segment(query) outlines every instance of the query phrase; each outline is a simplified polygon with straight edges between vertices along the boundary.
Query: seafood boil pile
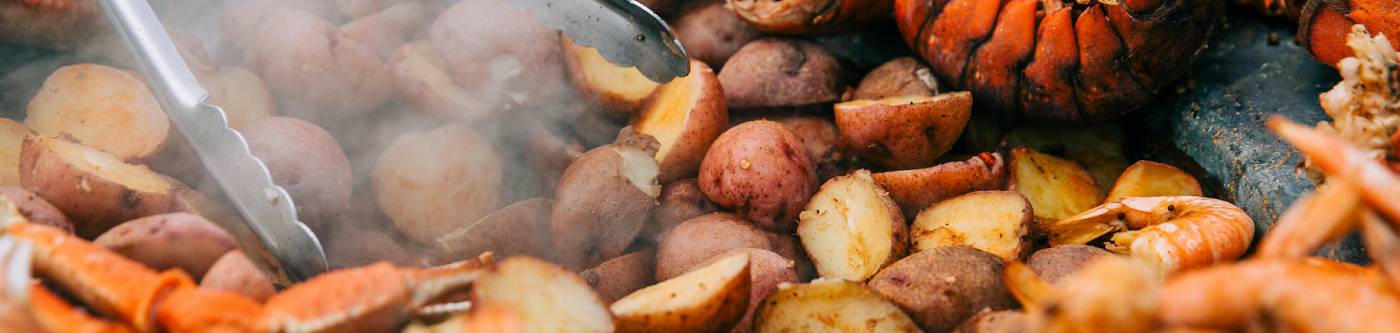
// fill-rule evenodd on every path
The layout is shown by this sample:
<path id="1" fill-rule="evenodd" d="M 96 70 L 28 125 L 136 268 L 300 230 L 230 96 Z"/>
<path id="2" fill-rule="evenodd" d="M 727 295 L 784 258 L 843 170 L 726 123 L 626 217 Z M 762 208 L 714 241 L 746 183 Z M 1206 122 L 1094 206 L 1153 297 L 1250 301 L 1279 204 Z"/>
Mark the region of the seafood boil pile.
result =
<path id="1" fill-rule="evenodd" d="M 219 222 L 235 217 L 119 42 L 115 42 L 99 7 L 91 0 L 0 0 L 0 43 L 62 54 L 0 75 L 0 89 L 25 94 L 25 104 L 0 121 L 0 332 L 39 332 L 1363 332 L 1400 332 L 1400 55 L 1389 40 L 1400 33 L 1400 3 L 1378 0 L 637 0 L 667 21 L 689 56 L 689 75 L 659 84 L 538 22 L 508 0 L 150 0 L 200 83 L 295 203 L 297 214 L 324 246 L 332 271 L 298 282 L 275 281 L 253 263 Z M 1242 6 L 1298 25 L 1297 43 L 1340 74 L 1340 82 L 1318 97 L 1328 122 L 1305 125 L 1267 116 L 1267 128 L 1298 151 L 1318 190 L 1296 201 L 1269 229 L 1210 187 L 1190 162 L 1131 152 L 1121 116 L 1140 110 L 1170 86 L 1179 87 L 1199 53 L 1222 28 L 1227 6 Z M 864 69 L 819 36 L 886 31 L 903 44 L 860 46 L 898 49 L 905 54 Z M 1371 261 L 1360 265 L 1313 256 L 1321 247 L 1351 234 L 1360 234 Z"/>

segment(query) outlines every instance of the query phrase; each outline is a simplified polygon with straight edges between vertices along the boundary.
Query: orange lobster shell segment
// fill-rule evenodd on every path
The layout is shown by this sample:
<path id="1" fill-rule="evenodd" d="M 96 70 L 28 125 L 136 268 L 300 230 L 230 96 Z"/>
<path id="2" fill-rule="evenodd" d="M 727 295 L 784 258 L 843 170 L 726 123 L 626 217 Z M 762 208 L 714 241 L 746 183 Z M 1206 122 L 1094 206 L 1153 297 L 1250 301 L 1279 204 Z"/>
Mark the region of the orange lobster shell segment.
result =
<path id="1" fill-rule="evenodd" d="M 1078 111 L 1077 92 L 1072 84 L 1079 61 L 1071 8 L 1063 7 L 1050 13 L 1043 20 L 1038 33 L 1039 39 L 1032 60 L 1024 70 L 1022 83 L 1021 108 L 1029 120 L 1047 122 L 1058 120 L 1070 122 L 1079 122 L 1083 119 Z"/>
<path id="2" fill-rule="evenodd" d="M 1020 74 L 1016 73 L 1030 57 L 1036 42 L 1036 11 L 1040 0 L 1013 0 L 1004 9 L 994 31 L 991 39 L 984 43 L 973 58 L 973 63 L 964 79 L 972 92 L 980 96 L 980 101 L 994 109 L 1010 109 L 1016 107 Z"/>

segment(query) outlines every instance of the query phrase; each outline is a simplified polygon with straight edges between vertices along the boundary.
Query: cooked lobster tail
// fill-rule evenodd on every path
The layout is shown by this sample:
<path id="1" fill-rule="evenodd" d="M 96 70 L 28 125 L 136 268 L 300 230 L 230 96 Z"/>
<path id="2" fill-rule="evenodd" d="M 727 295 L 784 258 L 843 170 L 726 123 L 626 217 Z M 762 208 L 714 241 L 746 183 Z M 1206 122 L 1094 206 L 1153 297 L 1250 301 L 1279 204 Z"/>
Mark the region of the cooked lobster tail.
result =
<path id="1" fill-rule="evenodd" d="M 938 76 L 956 88 L 970 90 L 980 105 L 1033 121 L 1056 123 L 1086 123 L 1117 116 L 1140 107 L 1150 101 L 1155 93 L 1184 74 L 1223 17 L 1223 2 L 1219 0 L 1124 0 L 1116 4 L 1101 3 L 1079 4 L 1050 0 L 896 0 L 894 17 L 907 43 L 931 65 Z"/>

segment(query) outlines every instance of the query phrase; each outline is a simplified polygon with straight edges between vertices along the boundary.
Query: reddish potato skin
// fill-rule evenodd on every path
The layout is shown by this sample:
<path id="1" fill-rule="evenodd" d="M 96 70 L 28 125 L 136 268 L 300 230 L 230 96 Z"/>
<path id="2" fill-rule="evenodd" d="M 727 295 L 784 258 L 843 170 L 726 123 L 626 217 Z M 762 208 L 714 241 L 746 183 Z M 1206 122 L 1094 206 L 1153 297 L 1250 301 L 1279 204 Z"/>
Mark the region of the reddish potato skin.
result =
<path id="1" fill-rule="evenodd" d="M 692 109 L 687 111 L 684 127 L 677 138 L 672 142 L 668 153 L 660 163 L 660 174 L 658 180 L 663 183 L 671 182 L 679 179 L 696 176 L 699 166 L 707 151 L 718 137 L 726 130 L 729 123 L 728 108 L 725 104 L 723 89 L 710 68 L 702 63 L 692 62 L 691 69 L 693 79 L 701 80 L 697 100 Z M 643 119 L 652 116 L 651 112 L 665 112 L 665 103 L 671 102 L 658 97 L 665 96 L 661 91 L 672 88 L 663 85 L 649 98 L 644 103 L 641 116 L 632 125 L 636 127 L 644 123 Z"/>
<path id="2" fill-rule="evenodd" d="M 0 197 L 13 202 L 21 214 L 33 223 L 42 224 L 61 229 L 71 234 L 74 230 L 73 223 L 56 207 L 33 192 L 16 186 L 0 186 Z"/>
<path id="3" fill-rule="evenodd" d="M 655 250 L 645 249 L 617 257 L 606 261 L 590 269 L 581 272 L 580 276 L 595 290 L 605 303 L 609 304 L 636 291 L 656 283 L 654 275 Z"/>
<path id="4" fill-rule="evenodd" d="M 200 280 L 199 287 L 206 289 L 223 290 L 242 294 L 260 302 L 264 301 L 276 292 L 272 281 L 262 274 L 240 250 L 234 250 L 223 255 L 211 266 L 205 276 Z"/>
<path id="5" fill-rule="evenodd" d="M 834 177 L 849 173 L 851 161 L 840 149 L 841 137 L 839 130 L 834 122 L 825 118 L 813 116 L 790 116 L 775 119 L 800 139 L 815 167 L 819 183 Z"/>
<path id="6" fill-rule="evenodd" d="M 586 152 L 567 168 L 561 177 L 555 192 L 555 204 L 551 213 L 549 230 L 560 264 L 576 271 L 581 270 L 622 254 L 641 232 L 656 204 L 657 199 L 630 182 L 622 169 L 626 162 L 618 150 L 635 148 L 604 145 Z"/>
<path id="7" fill-rule="evenodd" d="M 793 261 L 771 251 L 752 248 L 739 248 L 719 254 L 692 268 L 705 267 L 733 254 L 744 253 L 749 254 L 751 281 L 749 307 L 740 322 L 729 333 L 742 333 L 753 332 L 753 318 L 756 308 L 770 295 L 778 290 L 781 283 L 800 283 L 799 276 Z"/>
<path id="8" fill-rule="evenodd" d="M 726 62 L 718 77 L 724 89 L 728 106 L 734 109 L 783 107 L 808 105 L 834 102 L 840 99 L 846 87 L 844 69 L 837 58 L 821 46 L 810 42 L 769 38 L 756 40 L 742 47 Z"/>
<path id="9" fill-rule="evenodd" d="M 664 185 L 661 194 L 658 199 L 659 205 L 654 209 L 652 221 L 644 227 L 641 237 L 647 241 L 659 242 L 663 233 L 675 226 L 692 218 L 711 213 L 718 210 L 714 203 L 710 202 L 700 189 L 696 179 L 684 179 Z"/>
<path id="10" fill-rule="evenodd" d="M 790 235 L 772 233 L 757 228 L 731 213 L 713 213 L 694 218 L 678 225 L 663 235 L 662 239 L 658 244 L 656 252 L 656 280 L 663 281 L 681 275 L 705 261 L 727 251 L 740 248 L 753 248 L 767 250 L 777 253 L 791 260 L 806 259 L 804 255 L 800 255 L 791 248 L 797 245 L 796 238 Z"/>
<path id="11" fill-rule="evenodd" d="M 177 207 L 177 195 L 184 187 L 168 178 L 171 183 L 166 192 L 138 192 L 75 167 L 57 152 L 51 150 L 45 140 L 59 140 L 31 135 L 26 136 L 22 144 L 19 166 L 21 186 L 46 199 L 66 215 L 74 224 L 76 234 L 86 239 L 94 238 L 116 225 L 129 220 L 146 216 L 170 212 Z M 123 200 L 111 200 L 119 197 Z"/>
<path id="12" fill-rule="evenodd" d="M 672 26 L 678 39 L 685 48 L 688 55 L 707 64 L 713 68 L 720 68 L 744 45 L 759 37 L 763 34 L 729 10 L 723 0 L 699 0 L 683 9 L 681 15 L 674 20 Z"/>
<path id="13" fill-rule="evenodd" d="M 347 208 L 352 192 L 353 182 L 350 163 L 345 153 L 332 135 L 311 122 L 289 117 L 268 117 L 248 124 L 239 130 L 246 139 L 253 154 L 267 166 L 275 183 L 288 191 L 297 207 L 299 219 L 314 228 L 333 219 Z"/>
<path id="14" fill-rule="evenodd" d="M 392 91 L 392 80 L 388 68 L 373 51 L 321 19 L 298 10 L 276 9 L 264 18 L 254 48 L 254 66 L 273 92 L 283 104 L 278 109 L 289 115 L 320 121 L 338 121 L 367 114 L 387 100 Z"/>
<path id="15" fill-rule="evenodd" d="M 931 89 L 928 84 L 923 81 L 919 74 L 922 70 L 932 79 L 931 69 L 920 61 L 912 57 L 902 57 L 890 61 L 874 69 L 863 78 L 853 93 L 853 100 L 871 100 L 904 96 L 934 96 L 937 92 Z"/>
<path id="16" fill-rule="evenodd" d="M 93 240 L 93 244 L 106 248 L 152 268 L 160 270 L 179 268 L 196 278 L 202 277 L 219 258 L 228 252 L 237 249 L 238 245 L 231 235 L 210 221 L 198 215 L 190 213 L 170 213 L 148 216 L 125 222 L 109 230 Z"/>
<path id="17" fill-rule="evenodd" d="M 529 100 L 553 95 L 563 91 L 568 86 L 559 33 L 539 23 L 529 14 L 506 5 L 507 0 L 463 0 L 449 7 L 439 15 L 428 29 L 431 40 L 448 64 L 448 69 L 462 88 L 479 98 L 499 98 L 507 94 L 522 94 Z M 518 66 L 519 71 L 492 69 L 501 66 Z M 503 93 L 495 89 L 504 89 Z"/>
<path id="18" fill-rule="evenodd" d="M 918 211 L 944 200 L 960 195 L 977 191 L 998 190 L 1006 188 L 1007 178 L 1006 164 L 1000 153 L 984 153 L 961 162 L 950 162 L 927 168 L 876 173 L 872 175 L 877 184 L 889 192 L 892 199 L 899 205 L 906 216 L 916 216 Z"/>
<path id="19" fill-rule="evenodd" d="M 792 232 L 796 225 L 795 220 L 815 191 L 817 182 L 814 167 L 799 139 L 782 125 L 771 121 L 759 120 L 744 123 L 734 127 L 722 134 L 711 147 L 701 165 L 699 186 L 710 200 L 721 206 L 733 209 L 740 215 L 765 229 L 776 232 Z"/>

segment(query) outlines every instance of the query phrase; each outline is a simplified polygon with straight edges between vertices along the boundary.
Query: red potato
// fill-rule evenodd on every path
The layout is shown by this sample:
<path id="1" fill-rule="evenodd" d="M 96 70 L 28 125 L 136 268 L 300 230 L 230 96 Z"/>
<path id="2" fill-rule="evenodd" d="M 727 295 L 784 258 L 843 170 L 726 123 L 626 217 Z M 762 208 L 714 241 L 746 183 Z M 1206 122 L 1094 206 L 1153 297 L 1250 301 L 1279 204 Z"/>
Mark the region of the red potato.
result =
<path id="1" fill-rule="evenodd" d="M 717 255 L 737 248 L 752 248 L 772 251 L 794 261 L 796 267 L 801 268 L 807 260 L 798 247 L 797 241 L 792 236 L 764 231 L 729 213 L 713 213 L 691 219 L 675 227 L 663 235 L 657 247 L 656 268 L 656 278 L 661 281 L 680 275 L 701 263 Z"/>
<path id="2" fill-rule="evenodd" d="M 1053 156 L 1026 147 L 1019 147 L 1012 150 L 1011 169 L 1010 176 L 1013 190 L 1025 196 L 1031 203 L 1037 222 L 1056 221 L 1087 211 L 1103 202 L 1104 194 L 1096 184 L 1093 175 L 1077 162 Z"/>
<path id="3" fill-rule="evenodd" d="M 26 113 L 25 126 L 42 135 L 53 137 L 62 137 L 110 153 L 122 161 L 141 162 L 157 154 L 164 148 L 172 133 L 168 119 L 156 98 L 141 79 L 123 70 L 96 64 L 79 64 L 60 68 L 48 77 L 39 91 L 30 102 Z"/>
<path id="4" fill-rule="evenodd" d="M 675 226 L 692 218 L 712 213 L 718 210 L 716 206 L 706 198 L 700 189 L 696 179 L 686 179 L 669 183 L 663 186 L 661 194 L 658 198 L 659 205 L 653 210 L 653 218 L 643 229 L 641 238 L 647 241 L 655 243 L 660 241 L 662 234 Z"/>
<path id="5" fill-rule="evenodd" d="M 265 301 L 276 292 L 273 282 L 257 269 L 251 261 L 245 256 L 241 250 L 234 250 L 226 253 L 215 262 L 200 281 L 199 288 L 235 292 L 251 298 L 259 302 Z"/>
<path id="6" fill-rule="evenodd" d="M 62 229 L 70 233 L 74 231 L 73 223 L 55 206 L 31 191 L 16 186 L 0 185 L 0 197 L 14 204 L 22 215 L 31 222 Z"/>
<path id="7" fill-rule="evenodd" d="M 889 17 L 893 12 L 894 0 L 840 0 L 818 1 L 801 0 L 795 1 L 728 0 L 729 6 L 742 18 L 765 32 L 785 34 L 811 34 L 843 31 Z"/>
<path id="8" fill-rule="evenodd" d="M 655 137 L 660 145 L 655 157 L 660 167 L 659 181 L 665 183 L 696 176 L 702 161 L 712 144 L 727 128 L 729 120 L 723 91 L 714 73 L 702 62 L 690 60 L 690 76 L 676 79 L 660 87 L 645 103 L 639 115 L 632 124 L 636 131 Z"/>
<path id="9" fill-rule="evenodd" d="M 622 67 L 610 62 L 596 49 L 576 44 L 566 36 L 563 40 L 564 58 L 569 75 L 575 87 L 581 94 L 597 103 L 602 110 L 621 116 L 628 116 L 636 112 L 642 104 L 661 84 L 654 82 L 642 75 L 641 71 L 635 67 Z M 693 75 L 676 80 L 693 81 Z M 714 79 L 711 72 L 709 81 Z"/>
<path id="10" fill-rule="evenodd" d="M 374 226 L 340 225 L 330 225 L 327 231 L 318 234 L 324 246 L 329 266 L 333 269 L 360 267 L 380 262 L 388 262 L 401 266 L 410 266 L 421 265 L 425 263 L 424 257 L 409 247 L 411 243 L 400 240 L 392 235 L 388 227 Z"/>
<path id="11" fill-rule="evenodd" d="M 471 123 L 490 116 L 495 109 L 479 101 L 467 91 L 456 83 L 447 69 L 447 63 L 430 42 L 425 40 L 407 43 L 399 47 L 390 61 L 390 69 L 395 81 L 396 92 L 399 99 L 411 106 L 413 110 L 437 117 L 458 120 Z"/>
<path id="12" fill-rule="evenodd" d="M 532 198 L 506 206 L 472 223 L 464 225 L 438 236 L 430 245 L 434 250 L 435 258 L 438 262 L 453 262 L 475 258 L 485 252 L 491 252 L 494 256 L 505 257 L 520 255 L 548 258 L 555 254 L 549 235 L 549 221 L 553 200 L 538 198 Z"/>
<path id="13" fill-rule="evenodd" d="M 765 120 L 757 120 L 737 125 L 722 134 L 713 144 L 702 162 L 699 178 L 700 188 L 710 200 L 723 207 L 734 209 L 737 213 L 761 227 L 776 232 L 790 232 L 795 229 L 795 220 L 815 191 L 816 177 L 813 165 L 799 139 L 779 123 Z"/>
<path id="14" fill-rule="evenodd" d="M 567 80 L 558 32 L 541 24 L 530 14 L 506 5 L 506 0 L 463 0 L 455 3 L 442 12 L 429 28 L 429 34 L 436 48 L 444 58 L 456 82 L 464 89 L 477 98 L 497 100 L 508 96 L 525 101 L 545 100 L 567 90 Z"/>
<path id="15" fill-rule="evenodd" d="M 933 75 L 930 68 L 914 57 L 901 57 L 885 63 L 868 73 L 857 86 L 851 97 L 855 100 L 875 100 L 893 97 L 912 96 L 933 96 L 938 94 L 938 87 L 937 80 Z"/>
<path id="16" fill-rule="evenodd" d="M 210 95 L 207 102 L 220 107 L 225 113 L 229 128 L 238 129 L 244 125 L 276 114 L 276 102 L 264 81 L 251 71 L 240 67 L 227 67 L 211 73 L 197 74 L 198 79 L 202 85 L 208 89 Z"/>
<path id="17" fill-rule="evenodd" d="M 724 89 L 729 107 L 737 109 L 801 106 L 834 102 L 840 99 L 846 87 L 846 72 L 836 57 L 819 45 L 804 41 L 776 39 L 758 39 L 743 46 L 726 62 L 718 77 Z"/>
<path id="18" fill-rule="evenodd" d="M 1017 260 L 1030 251 L 1030 231 L 1033 218 L 1030 203 L 1018 193 L 1009 191 L 980 191 L 958 196 L 931 206 L 918 214 L 911 227 L 912 241 L 916 252 L 946 246 L 965 246 L 975 248 L 998 256 L 1005 260 Z"/>
<path id="19" fill-rule="evenodd" d="M 518 314 L 524 327 L 522 332 L 601 333 L 616 331 L 613 317 L 608 308 L 583 279 L 568 270 L 540 260 L 528 257 L 511 257 L 500 262 L 473 283 L 471 290 L 471 300 L 473 304 L 497 304 Z"/>
<path id="20" fill-rule="evenodd" d="M 797 233 L 822 278 L 836 278 L 854 281 L 864 281 L 886 266 L 900 259 L 908 252 L 909 244 L 908 226 L 898 207 L 881 188 L 877 186 L 867 170 L 859 170 L 849 175 L 834 178 L 826 182 L 801 213 Z"/>
<path id="21" fill-rule="evenodd" d="M 1127 197 L 1178 196 L 1202 196 L 1202 188 L 1198 181 L 1191 175 L 1177 168 L 1166 164 L 1146 160 L 1138 162 L 1127 168 L 1113 185 L 1104 202 L 1117 202 Z"/>
<path id="22" fill-rule="evenodd" d="M 565 266 L 576 270 L 592 266 L 619 255 L 634 241 L 649 218 L 662 188 L 657 184 L 658 166 L 654 158 L 642 150 L 627 145 L 606 145 L 588 151 L 567 168 L 560 180 L 555 193 L 555 204 L 550 219 L 550 232 L 559 261 Z"/>
<path id="23" fill-rule="evenodd" d="M 20 176 L 22 187 L 33 192 L 52 203 L 72 221 L 79 236 L 90 239 L 125 221 L 151 215 L 169 212 L 176 208 L 178 193 L 184 190 L 182 186 L 144 166 L 127 164 L 110 154 L 72 142 L 34 135 L 25 137 L 21 151 Z"/>
<path id="24" fill-rule="evenodd" d="M 926 332 L 949 332 L 984 309 L 1001 310 L 1013 308 L 1016 303 L 1002 279 L 1004 266 L 1000 257 L 975 249 L 955 246 L 930 249 L 915 253 L 891 265 L 872 277 L 868 285 L 870 289 L 901 308 Z"/>
<path id="25" fill-rule="evenodd" d="M 736 15 L 726 5 L 724 0 L 698 0 L 682 9 L 680 15 L 672 21 L 671 27 L 690 57 L 706 63 L 712 68 L 722 68 L 729 58 L 737 52 L 744 45 L 760 37 L 762 33 Z"/>
<path id="26" fill-rule="evenodd" d="M 580 275 L 599 295 L 605 303 L 609 304 L 632 293 L 655 283 L 654 272 L 655 250 L 645 249 L 620 256 L 606 261 L 592 268 L 582 271 Z"/>
<path id="27" fill-rule="evenodd" d="M 390 96 L 392 81 L 387 67 L 372 49 L 349 36 L 330 23 L 305 12 L 288 9 L 273 9 L 262 21 L 253 51 L 253 67 L 267 83 L 271 91 L 281 102 L 279 110 L 289 115 L 321 122 L 334 122 L 365 115 L 377 108 Z"/>
<path id="28" fill-rule="evenodd" d="M 730 332 L 735 333 L 753 332 L 753 318 L 759 305 L 769 296 L 780 289 L 780 285 L 801 283 L 793 261 L 773 252 L 765 250 L 752 248 L 739 248 L 717 255 L 695 267 L 702 267 L 707 266 L 732 255 L 741 254 L 747 254 L 750 260 L 751 290 L 748 309 L 741 320 L 734 327 Z"/>
<path id="29" fill-rule="evenodd" d="M 719 259 L 711 264 L 698 267 L 677 277 L 659 282 L 623 297 L 610 306 L 619 332 L 721 332 L 730 330 L 745 314 L 751 292 L 751 267 L 748 255 L 741 253 Z"/>
<path id="30" fill-rule="evenodd" d="M 396 138 L 384 152 L 375 167 L 371 182 L 381 209 L 407 238 L 423 244 L 430 244 L 441 235 L 486 215 L 496 207 L 502 186 L 502 166 L 492 149 L 481 137 L 465 126 L 450 124 L 428 131 L 407 133 Z"/>
<path id="31" fill-rule="evenodd" d="M 259 158 L 269 170 L 275 183 L 287 190 L 296 206 L 299 220 L 314 228 L 333 219 L 346 209 L 352 193 L 352 179 L 350 162 L 338 143 L 329 133 L 312 123 L 300 119 L 284 117 L 268 117 L 243 126 L 240 130 L 247 142 L 253 155 Z"/>
<path id="32" fill-rule="evenodd" d="M 1030 255 L 1026 261 L 1026 265 L 1031 269 L 1045 282 L 1056 283 L 1066 277 L 1070 276 L 1096 259 L 1103 257 L 1114 256 L 1111 252 L 1097 247 L 1079 244 L 1069 244 L 1039 250 Z"/>
<path id="33" fill-rule="evenodd" d="M 971 192 L 1004 189 L 1006 182 L 1006 164 L 1000 153 L 984 153 L 962 162 L 950 162 L 927 168 L 877 173 L 872 175 L 877 184 L 889 192 L 892 199 L 899 205 L 906 216 L 914 216 L 921 210 L 944 200 Z"/>
<path id="34" fill-rule="evenodd" d="M 106 248 L 157 270 L 177 268 L 182 269 L 196 279 L 201 278 L 217 260 L 225 254 L 238 248 L 238 244 L 232 236 L 212 222 L 194 214 L 186 213 L 171 213 L 148 216 L 123 223 L 109 230 L 93 240 L 93 244 Z"/>
<path id="35" fill-rule="evenodd" d="M 818 179 L 822 181 L 851 172 L 849 168 L 852 161 L 843 152 L 840 146 L 841 135 L 838 128 L 833 121 L 825 118 L 813 116 L 788 116 L 772 119 L 784 126 L 801 140 L 804 147 L 815 166 Z"/>
<path id="36" fill-rule="evenodd" d="M 351 39 L 357 41 L 371 50 L 382 59 L 386 60 L 390 58 L 396 49 L 421 29 L 425 20 L 429 18 L 429 6 L 421 2 L 403 2 L 357 18 L 341 26 L 339 30 Z"/>
<path id="37" fill-rule="evenodd" d="M 5 118 L 0 118 L 0 185 L 7 186 L 16 186 L 20 185 L 19 171 L 18 171 L 22 142 L 24 137 L 33 133 L 32 131 L 19 122 Z"/>
<path id="38" fill-rule="evenodd" d="M 952 147 L 962 133 L 971 115 L 972 103 L 971 93 L 957 92 L 928 97 L 910 96 L 873 100 L 861 100 L 835 104 L 835 119 L 843 138 L 849 146 L 865 159 L 887 168 L 899 170 L 926 167 L 931 165 Z"/>

